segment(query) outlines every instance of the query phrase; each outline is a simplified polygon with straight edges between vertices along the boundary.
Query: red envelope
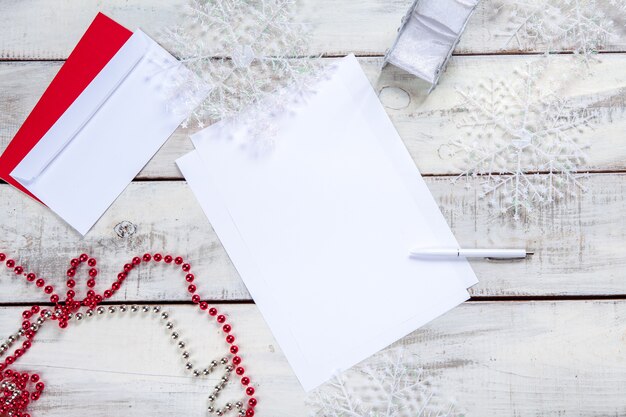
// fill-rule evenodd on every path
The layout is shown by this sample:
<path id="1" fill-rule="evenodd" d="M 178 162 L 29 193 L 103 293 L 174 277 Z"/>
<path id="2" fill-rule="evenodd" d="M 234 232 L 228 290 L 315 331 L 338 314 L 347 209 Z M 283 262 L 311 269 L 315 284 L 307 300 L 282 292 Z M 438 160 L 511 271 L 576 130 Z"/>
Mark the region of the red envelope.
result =
<path id="1" fill-rule="evenodd" d="M 34 198 L 36 198 L 9 175 L 12 171 L 40 140 L 125 43 L 133 33 L 103 14 L 99 13 L 89 27 L 21 127 L 0 158 L 0 178 Z"/>

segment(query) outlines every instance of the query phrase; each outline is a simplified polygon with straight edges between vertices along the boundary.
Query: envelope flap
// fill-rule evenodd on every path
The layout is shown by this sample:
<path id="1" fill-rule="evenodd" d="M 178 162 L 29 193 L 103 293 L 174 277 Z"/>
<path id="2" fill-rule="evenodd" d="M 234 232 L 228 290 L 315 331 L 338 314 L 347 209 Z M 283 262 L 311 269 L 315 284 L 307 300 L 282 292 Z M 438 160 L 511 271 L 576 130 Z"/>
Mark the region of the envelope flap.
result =
<path id="1" fill-rule="evenodd" d="M 129 39 L 71 105 L 11 173 L 12 177 L 22 183 L 30 183 L 43 173 L 47 168 L 98 111 L 115 91 L 124 81 L 142 59 L 146 56 L 151 44 L 150 38 L 144 33 L 138 29 Z"/>

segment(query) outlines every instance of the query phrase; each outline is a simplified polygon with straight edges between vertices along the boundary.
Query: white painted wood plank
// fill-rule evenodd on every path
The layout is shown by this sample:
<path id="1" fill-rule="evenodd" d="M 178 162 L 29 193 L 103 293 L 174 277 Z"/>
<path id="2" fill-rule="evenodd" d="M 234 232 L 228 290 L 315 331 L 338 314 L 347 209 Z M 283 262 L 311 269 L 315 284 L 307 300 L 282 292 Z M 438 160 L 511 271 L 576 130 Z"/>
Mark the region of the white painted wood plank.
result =
<path id="1" fill-rule="evenodd" d="M 527 260 L 506 263 L 476 260 L 472 264 L 481 282 L 471 290 L 473 296 L 621 295 L 626 294 L 626 259 L 623 252 L 626 239 L 626 223 L 622 220 L 626 208 L 626 174 L 596 174 L 584 181 L 590 190 L 577 201 L 564 202 L 551 209 L 541 211 L 540 217 L 518 226 L 509 220 L 494 218 L 487 209 L 487 203 L 479 199 L 474 190 L 451 184 L 448 177 L 429 177 L 427 182 L 461 245 L 469 247 L 527 247 L 536 251 L 536 255 Z M 167 251 L 187 257 L 194 267 L 202 294 L 214 300 L 248 299 L 249 295 L 205 216 L 185 182 L 136 182 L 131 185 L 85 238 L 80 237 L 47 209 L 32 201 L 7 185 L 0 186 L 0 248 L 8 251 L 27 267 L 60 285 L 70 259 L 85 251 L 100 259 L 101 283 L 110 282 L 132 256 L 149 251 Z M 188 300 L 181 273 L 159 267 L 140 269 L 138 276 L 133 274 L 116 300 Z M 0 302 L 42 300 L 43 296 L 7 271 L 0 268 Z M 126 221 L 130 228 L 120 228 Z"/>
<path id="2" fill-rule="evenodd" d="M 103 2 L 96 0 L 32 0 L 28 1 L 8 0 L 0 3 L 0 59 L 65 59 L 90 22 L 98 11 L 102 11 L 131 29 L 140 27 L 160 40 L 159 32 L 165 28 L 171 27 L 184 18 L 182 11 L 186 0 L 114 0 Z M 412 0 L 399 0 L 391 2 L 384 0 L 302 0 L 297 21 L 309 22 L 312 31 L 310 54 L 344 55 L 351 52 L 370 55 L 382 55 L 390 46 L 395 38 L 397 29 Z M 503 52 L 521 52 L 520 46 L 515 42 L 508 42 L 511 32 L 511 21 L 516 2 L 512 0 L 484 0 L 480 5 L 469 23 L 456 52 L 468 54 Z M 607 42 L 605 49 L 611 51 L 626 51 L 626 27 L 618 21 L 614 30 L 615 36 Z M 615 16 L 614 7 L 607 2 L 601 10 L 609 16 Z M 528 51 L 544 51 L 545 45 L 523 46 Z"/>
<path id="3" fill-rule="evenodd" d="M 456 399 L 459 409 L 468 417 L 550 417 L 565 416 L 572 417 L 613 416 L 626 414 L 626 351 L 623 347 L 626 330 L 626 303 L 622 301 L 566 301 L 558 302 L 466 303 L 400 341 L 407 353 L 417 354 L 440 395 Z M 32 411 L 33 416 L 78 416 L 87 413 L 95 417 L 121 414 L 163 416 L 178 415 L 205 416 L 206 394 L 214 384 L 186 376 L 176 348 L 157 324 L 147 320 L 119 316 L 71 326 L 64 331 L 51 327 L 44 328 L 32 349 L 19 365 L 18 369 L 40 372 L 46 382 L 47 390 Z M 303 393 L 280 350 L 254 305 L 229 305 L 222 307 L 229 315 L 244 354 L 245 366 L 258 385 L 259 415 L 290 417 L 307 415 Z M 192 349 L 203 361 L 210 361 L 221 344 L 216 339 L 217 331 L 188 306 L 167 306 Z M 0 335 L 4 337 L 16 328 L 21 308 L 0 308 Z"/>
<path id="4" fill-rule="evenodd" d="M 468 110 L 459 91 L 468 91 L 478 84 L 515 76 L 514 72 L 537 58 L 525 56 L 493 57 L 455 57 L 437 89 L 428 96 L 426 84 L 391 67 L 380 70 L 380 59 L 360 59 L 363 67 L 380 96 L 382 102 L 422 173 L 427 174 L 452 174 L 461 172 L 467 168 L 466 155 L 460 152 L 451 152 L 450 143 L 464 133 L 458 127 Z M 557 56 L 539 84 L 540 88 L 554 87 L 549 78 L 562 72 L 570 72 L 573 76 L 564 82 L 559 94 L 574 107 L 588 107 L 599 114 L 599 120 L 594 129 L 584 133 L 583 139 L 591 146 L 588 152 L 588 161 L 580 167 L 581 171 L 592 170 L 626 170 L 626 147 L 622 146 L 621 138 L 626 126 L 626 72 L 622 71 L 626 63 L 626 54 L 602 55 L 601 62 L 593 66 L 593 73 L 580 77 L 580 69 L 572 56 Z M 3 151 L 58 69 L 60 63 L 1 63 L 0 68 L 0 151 Z M 188 134 L 193 131 L 177 131 L 140 174 L 140 178 L 181 178 L 175 163 L 176 159 L 192 149 Z"/>

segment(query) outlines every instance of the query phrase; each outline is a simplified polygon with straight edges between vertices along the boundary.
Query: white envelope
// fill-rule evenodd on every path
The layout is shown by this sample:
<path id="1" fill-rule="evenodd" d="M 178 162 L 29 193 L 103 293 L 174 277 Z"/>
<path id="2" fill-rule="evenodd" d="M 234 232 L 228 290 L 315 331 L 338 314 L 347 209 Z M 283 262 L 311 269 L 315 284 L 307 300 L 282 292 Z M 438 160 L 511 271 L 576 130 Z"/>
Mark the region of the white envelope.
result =
<path id="1" fill-rule="evenodd" d="M 11 173 L 12 177 L 84 236 L 192 110 L 205 96 L 204 92 L 190 93 L 180 88 L 194 75 L 170 54 L 144 33 L 138 29 L 30 152 Z"/>
<path id="2" fill-rule="evenodd" d="M 417 169 L 355 58 L 350 56 L 341 60 L 330 77 L 321 81 L 309 101 L 276 118 L 274 146 L 260 151 L 246 139 L 247 129 L 239 123 L 247 117 L 218 123 L 192 136 L 196 150 L 177 161 L 179 166 L 304 388 L 308 391 L 329 379 L 338 371 L 345 370 L 447 311 L 468 298 L 467 288 L 478 281 L 466 260 L 432 261 L 411 259 L 407 253 L 412 246 L 457 247 L 457 243 Z"/>

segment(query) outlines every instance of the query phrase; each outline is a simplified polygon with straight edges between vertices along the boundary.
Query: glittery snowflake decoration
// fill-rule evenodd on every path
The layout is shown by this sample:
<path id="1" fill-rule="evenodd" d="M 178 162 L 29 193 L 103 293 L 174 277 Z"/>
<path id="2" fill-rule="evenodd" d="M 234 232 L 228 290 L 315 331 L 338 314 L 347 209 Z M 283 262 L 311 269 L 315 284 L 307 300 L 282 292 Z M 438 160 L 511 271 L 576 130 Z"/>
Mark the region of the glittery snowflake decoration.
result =
<path id="1" fill-rule="evenodd" d="M 585 132 L 592 128 L 597 116 L 592 110 L 571 105 L 568 101 L 538 85 L 546 65 L 544 61 L 527 64 L 523 70 L 517 70 L 514 76 L 498 79 L 490 79 L 469 90 L 458 90 L 464 101 L 460 109 L 463 115 L 457 125 L 466 135 L 453 141 L 451 145 L 454 153 L 461 152 L 468 167 L 454 182 L 467 178 L 466 186 L 471 187 L 472 178 L 480 184 L 480 197 L 488 199 L 491 208 L 499 214 L 510 214 L 517 220 L 532 214 L 537 207 L 553 204 L 568 197 L 574 197 L 585 188 L 577 172 L 586 160 L 585 150 L 589 147 L 583 140 Z M 544 81 L 542 85 L 556 84 Z"/>
<path id="2" fill-rule="evenodd" d="M 166 31 L 164 43 L 189 68 L 200 77 L 186 87 L 191 90 L 208 88 L 209 94 L 187 122 L 195 122 L 200 128 L 221 119 L 235 116 L 242 110 L 258 106 L 259 118 L 266 114 L 269 106 L 276 112 L 283 104 L 280 96 L 288 90 L 290 95 L 295 91 L 306 90 L 318 66 L 318 61 L 306 56 L 308 41 L 307 31 L 304 25 L 295 21 L 296 0 L 192 0 L 187 6 L 180 26 Z"/>
<path id="3" fill-rule="evenodd" d="M 440 397 L 427 379 L 425 371 L 419 366 L 417 356 L 407 355 L 403 349 L 394 349 L 374 357 L 349 371 L 337 376 L 330 382 L 313 392 L 307 400 L 312 417 L 459 417 L 453 403 Z"/>
<path id="4" fill-rule="evenodd" d="M 565 50 L 570 50 L 583 57 L 586 61 L 599 50 L 605 47 L 611 39 L 615 38 L 619 22 L 625 18 L 626 4 L 623 0 L 521 0 L 504 4 L 499 0 L 491 0 L 491 8 L 499 15 L 504 15 L 507 20 L 504 32 L 496 35 L 506 39 L 504 48 L 513 46 L 523 50 L 542 50 L 547 53 Z"/>

